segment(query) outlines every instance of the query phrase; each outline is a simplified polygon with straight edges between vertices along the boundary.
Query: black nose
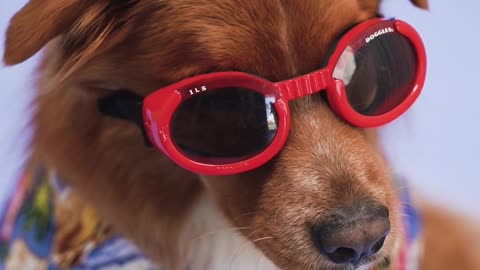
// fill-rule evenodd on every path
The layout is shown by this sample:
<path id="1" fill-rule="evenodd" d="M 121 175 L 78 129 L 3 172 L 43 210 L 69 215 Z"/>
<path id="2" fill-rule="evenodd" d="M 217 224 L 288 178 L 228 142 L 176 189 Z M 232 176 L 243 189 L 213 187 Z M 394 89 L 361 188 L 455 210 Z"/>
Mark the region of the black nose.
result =
<path id="1" fill-rule="evenodd" d="M 312 227 L 312 234 L 313 240 L 318 249 L 332 261 L 338 264 L 345 264 L 347 263 L 356 265 L 362 261 L 362 259 L 370 257 L 380 251 L 383 246 L 390 229 L 389 212 L 385 206 L 373 203 L 362 203 L 350 208 L 345 208 L 337 210 L 328 220 L 320 223 Z"/>

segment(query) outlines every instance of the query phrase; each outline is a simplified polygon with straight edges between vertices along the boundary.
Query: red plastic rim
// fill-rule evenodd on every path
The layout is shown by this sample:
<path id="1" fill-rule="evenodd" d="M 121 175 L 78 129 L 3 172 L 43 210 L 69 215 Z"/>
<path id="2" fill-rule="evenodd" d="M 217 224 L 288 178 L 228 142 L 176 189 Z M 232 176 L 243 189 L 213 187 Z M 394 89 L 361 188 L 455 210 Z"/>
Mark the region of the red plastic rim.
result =
<path id="1" fill-rule="evenodd" d="M 394 120 L 407 111 L 419 96 L 424 85 L 426 74 L 426 52 L 422 41 L 419 35 L 412 26 L 403 21 L 392 19 L 387 20 L 376 18 L 361 23 L 349 30 L 338 42 L 333 53 L 329 58 L 328 65 L 324 68 L 299 77 L 280 82 L 271 82 L 253 75 L 240 72 L 220 72 L 200 75 L 186 79 L 169 86 L 159 89 L 145 98 L 143 109 L 144 122 L 150 141 L 160 150 L 173 161 L 182 167 L 197 174 L 214 175 L 227 175 L 241 173 L 257 168 L 272 159 L 283 147 L 287 139 L 290 127 L 290 114 L 288 104 L 290 100 L 325 90 L 332 110 L 352 125 L 362 128 L 371 128 L 384 125 Z M 191 160 L 183 154 L 175 145 L 172 139 L 170 129 L 170 122 L 175 111 L 182 102 L 194 95 L 224 87 L 235 87 L 251 89 L 265 95 L 273 95 L 276 99 L 275 107 L 278 118 L 278 128 L 276 136 L 268 147 L 260 154 L 243 161 L 226 164 L 207 164 Z M 333 77 L 333 71 L 343 51 L 349 46 L 367 46 L 370 37 L 386 27 L 390 27 L 389 32 L 394 32 L 407 38 L 413 46 L 417 57 L 416 75 L 409 94 L 402 102 L 391 110 L 381 115 L 371 116 L 360 114 L 351 107 L 347 99 L 343 82 Z"/>

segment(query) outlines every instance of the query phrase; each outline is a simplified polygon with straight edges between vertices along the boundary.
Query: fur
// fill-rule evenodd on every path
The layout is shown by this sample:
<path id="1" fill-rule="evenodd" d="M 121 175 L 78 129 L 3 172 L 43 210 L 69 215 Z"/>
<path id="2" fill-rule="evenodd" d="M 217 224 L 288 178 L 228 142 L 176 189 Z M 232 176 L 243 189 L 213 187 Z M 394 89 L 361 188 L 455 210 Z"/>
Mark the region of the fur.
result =
<path id="1" fill-rule="evenodd" d="M 157 151 L 145 147 L 140 131 L 129 123 L 100 115 L 95 104 L 99 97 L 119 89 L 129 89 L 141 95 L 146 95 L 161 87 L 196 74 L 224 70 L 238 70 L 255 74 L 275 82 L 318 69 L 335 37 L 348 26 L 378 15 L 380 2 L 375 0 L 309 0 L 295 1 L 273 0 L 157 0 L 135 1 L 30 0 L 12 19 L 7 34 L 4 62 L 9 65 L 19 64 L 42 49 L 43 59 L 38 69 L 37 94 L 34 104 L 35 112 L 30 125 L 34 128 L 31 163 L 40 162 L 60 172 L 82 199 L 94 205 L 103 219 L 136 244 L 148 255 L 168 269 L 229 269 L 246 269 L 307 269 L 348 270 L 330 262 L 314 248 L 306 227 L 324 219 L 337 207 L 350 206 L 359 200 L 375 200 L 389 208 L 392 231 L 373 266 L 382 262 L 402 240 L 400 202 L 392 184 L 389 166 L 383 157 L 374 130 L 360 130 L 347 125 L 335 116 L 321 97 L 308 97 L 292 102 L 292 127 L 287 145 L 277 157 L 261 168 L 244 174 L 225 177 L 200 176 L 184 171 Z M 442 211 L 424 207 L 426 235 L 422 270 L 459 269 L 480 270 L 480 261 L 472 254 L 479 254 L 467 237 L 474 234 L 470 231 L 454 229 L 463 225 Z M 411 1 L 419 7 L 427 8 L 426 1 Z"/>

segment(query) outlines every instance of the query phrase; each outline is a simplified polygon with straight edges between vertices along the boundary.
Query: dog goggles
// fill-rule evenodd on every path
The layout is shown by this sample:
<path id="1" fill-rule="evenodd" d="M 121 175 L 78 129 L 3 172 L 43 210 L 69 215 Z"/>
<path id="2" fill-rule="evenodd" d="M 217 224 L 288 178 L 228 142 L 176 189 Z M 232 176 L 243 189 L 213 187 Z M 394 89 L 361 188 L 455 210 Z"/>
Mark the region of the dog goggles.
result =
<path id="1" fill-rule="evenodd" d="M 411 106 L 420 94 L 426 76 L 426 54 L 421 38 L 411 26 L 401 20 L 375 18 L 356 25 L 338 39 L 323 68 L 299 77 L 275 83 L 243 72 L 221 72 L 199 75 L 160 89 L 145 97 L 133 97 L 121 92 L 100 100 L 100 110 L 105 114 L 132 120 L 141 125 L 147 140 L 176 163 L 186 169 L 199 174 L 220 175 L 242 173 L 263 165 L 274 157 L 282 148 L 287 138 L 290 126 L 289 101 L 325 90 L 329 105 L 336 114 L 352 125 L 362 128 L 378 127 L 396 119 Z"/>

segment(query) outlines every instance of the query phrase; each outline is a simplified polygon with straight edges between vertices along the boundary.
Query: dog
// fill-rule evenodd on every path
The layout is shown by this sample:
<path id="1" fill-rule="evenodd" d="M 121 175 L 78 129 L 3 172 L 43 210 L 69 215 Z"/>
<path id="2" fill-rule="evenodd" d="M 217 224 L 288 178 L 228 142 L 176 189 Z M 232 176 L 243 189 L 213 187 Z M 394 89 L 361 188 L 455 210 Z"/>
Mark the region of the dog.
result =
<path id="1" fill-rule="evenodd" d="M 380 16 L 380 0 L 312 0 L 292 1 L 270 0 L 164 0 L 126 1 L 30 0 L 11 20 L 7 33 L 4 61 L 6 65 L 20 64 L 42 50 L 43 57 L 36 74 L 37 89 L 31 126 L 34 130 L 29 168 L 44 167 L 47 171 L 30 181 L 47 181 L 52 187 L 57 178 L 73 192 L 62 203 L 52 200 L 59 209 L 36 211 L 46 213 L 60 224 L 55 241 L 55 255 L 44 260 L 61 262 L 59 267 L 73 269 L 92 248 L 89 243 L 105 243 L 111 234 L 120 235 L 132 243 L 152 264 L 130 264 L 131 269 L 265 269 L 295 269 L 358 270 L 369 269 L 480 270 L 480 249 L 477 228 L 466 218 L 422 200 L 421 196 L 415 194 L 411 200 L 419 214 L 420 234 L 408 251 L 403 252 L 408 232 L 403 225 L 406 212 L 389 164 L 383 155 L 375 129 L 356 128 L 337 118 L 323 98 L 305 97 L 291 102 L 291 127 L 289 137 L 281 152 L 262 166 L 242 173 L 218 176 L 192 173 L 173 162 L 159 151 L 146 146 L 141 131 L 130 122 L 106 116 L 98 111 L 98 99 L 125 88 L 139 96 L 147 96 L 155 90 L 195 75 L 221 71 L 242 71 L 276 82 L 312 72 L 320 67 L 336 37 L 352 25 Z M 339 263 L 332 260 L 330 251 L 317 247 L 318 240 L 329 247 L 341 247 L 334 251 L 347 258 L 370 237 L 376 236 L 375 251 L 356 263 Z M 79 217 L 68 219 L 62 212 L 73 216 L 76 211 L 67 207 L 82 203 L 81 209 L 91 209 L 96 225 L 109 230 L 106 234 L 86 233 L 85 239 L 71 232 L 87 231 L 93 226 Z M 428 8 L 425 0 L 411 0 L 417 7 Z M 22 194 L 37 194 L 42 191 L 33 187 Z M 336 214 L 333 226 L 325 226 Z M 346 217 L 358 215 L 360 219 L 350 220 Z M 12 207 L 11 213 L 19 213 L 19 208 Z"/>

